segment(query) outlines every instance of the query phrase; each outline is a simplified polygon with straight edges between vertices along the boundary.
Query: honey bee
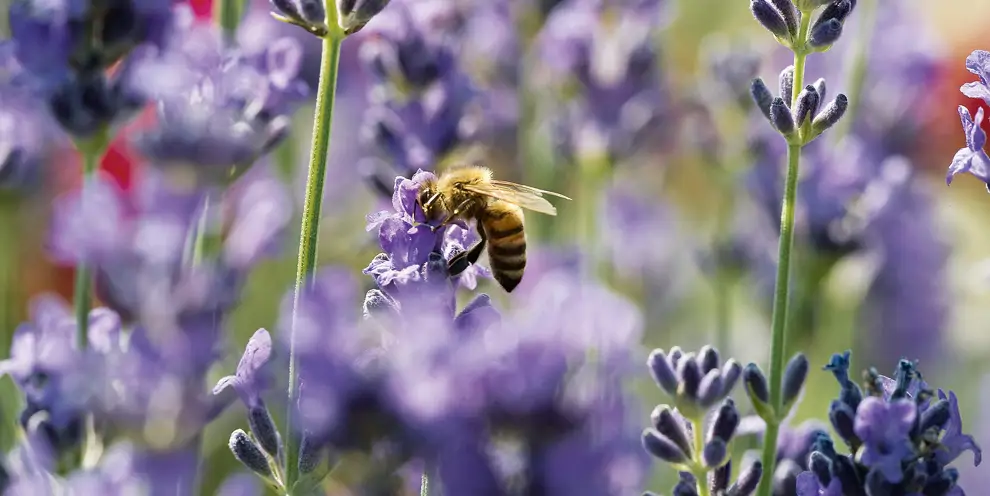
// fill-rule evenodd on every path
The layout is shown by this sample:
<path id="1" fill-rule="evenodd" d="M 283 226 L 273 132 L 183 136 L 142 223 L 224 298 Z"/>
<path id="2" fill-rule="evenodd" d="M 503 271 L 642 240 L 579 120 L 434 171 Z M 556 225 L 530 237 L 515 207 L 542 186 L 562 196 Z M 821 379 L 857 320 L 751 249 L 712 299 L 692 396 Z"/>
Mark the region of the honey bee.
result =
<path id="1" fill-rule="evenodd" d="M 492 171 L 484 167 L 472 165 L 461 165 L 441 174 L 437 180 L 425 183 L 421 186 L 418 201 L 427 217 L 432 220 L 444 219 L 445 224 L 457 219 L 465 220 L 476 219 L 480 240 L 476 245 L 454 256 L 448 263 L 450 275 L 457 275 L 476 262 L 484 250 L 487 241 L 490 265 L 495 280 L 509 293 L 521 282 L 526 264 L 526 244 L 523 209 L 556 216 L 556 208 L 542 196 L 550 195 L 569 200 L 566 196 L 556 193 L 506 181 L 492 179 Z"/>

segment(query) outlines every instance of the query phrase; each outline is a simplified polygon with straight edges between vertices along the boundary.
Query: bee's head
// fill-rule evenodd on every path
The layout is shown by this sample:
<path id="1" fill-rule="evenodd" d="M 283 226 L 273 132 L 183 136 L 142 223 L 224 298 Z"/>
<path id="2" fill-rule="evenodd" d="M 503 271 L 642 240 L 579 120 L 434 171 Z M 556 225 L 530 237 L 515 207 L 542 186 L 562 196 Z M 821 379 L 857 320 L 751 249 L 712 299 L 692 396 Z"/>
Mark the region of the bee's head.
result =
<path id="1" fill-rule="evenodd" d="M 443 199 L 438 193 L 435 182 L 426 182 L 421 185 L 417 201 L 428 221 L 437 220 L 442 216 L 443 208 Z"/>

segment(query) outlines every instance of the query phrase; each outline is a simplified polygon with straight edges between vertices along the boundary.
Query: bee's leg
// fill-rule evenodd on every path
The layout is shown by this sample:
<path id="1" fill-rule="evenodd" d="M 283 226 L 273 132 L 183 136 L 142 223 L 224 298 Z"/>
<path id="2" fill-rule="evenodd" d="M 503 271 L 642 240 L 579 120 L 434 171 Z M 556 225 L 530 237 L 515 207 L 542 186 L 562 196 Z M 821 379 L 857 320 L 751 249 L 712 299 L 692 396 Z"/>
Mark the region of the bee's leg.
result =
<path id="1" fill-rule="evenodd" d="M 455 276 L 460 274 L 470 266 L 477 262 L 485 248 L 486 242 L 486 238 L 483 227 L 478 229 L 480 237 L 479 242 L 469 249 L 461 252 L 454 256 L 448 263 L 448 272 L 450 276 Z"/>
<path id="2" fill-rule="evenodd" d="M 468 205 L 469 201 L 464 201 L 457 207 L 450 212 L 450 213 L 438 227 L 438 228 L 443 227 L 448 225 L 457 219 L 463 211 L 464 208 Z"/>

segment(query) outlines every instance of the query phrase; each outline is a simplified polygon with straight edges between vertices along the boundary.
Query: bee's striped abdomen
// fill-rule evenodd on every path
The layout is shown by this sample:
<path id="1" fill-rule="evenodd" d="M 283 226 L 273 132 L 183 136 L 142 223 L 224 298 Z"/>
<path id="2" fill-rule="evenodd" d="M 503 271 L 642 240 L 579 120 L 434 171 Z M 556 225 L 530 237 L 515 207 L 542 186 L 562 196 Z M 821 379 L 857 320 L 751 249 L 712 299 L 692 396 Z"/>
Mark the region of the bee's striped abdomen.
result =
<path id="1" fill-rule="evenodd" d="M 526 243 L 522 210 L 517 206 L 501 201 L 494 201 L 488 207 L 480 220 L 485 231 L 488 245 L 489 262 L 494 278 L 509 293 L 521 282 L 526 264 Z"/>

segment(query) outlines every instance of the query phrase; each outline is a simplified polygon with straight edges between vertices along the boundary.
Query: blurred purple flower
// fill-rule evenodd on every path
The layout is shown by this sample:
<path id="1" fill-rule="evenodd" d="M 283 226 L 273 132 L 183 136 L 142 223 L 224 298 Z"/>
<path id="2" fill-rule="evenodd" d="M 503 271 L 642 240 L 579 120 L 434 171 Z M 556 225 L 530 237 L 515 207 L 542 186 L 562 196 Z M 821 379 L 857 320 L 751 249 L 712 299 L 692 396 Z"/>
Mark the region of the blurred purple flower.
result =
<path id="1" fill-rule="evenodd" d="M 653 33 L 662 26 L 665 16 L 661 15 L 662 1 L 637 2 L 629 6 L 614 6 L 595 1 L 571 1 L 558 6 L 548 17 L 538 40 L 539 61 L 545 64 L 550 85 L 557 88 L 577 83 L 576 98 L 559 103 L 555 125 L 564 154 L 571 159 L 591 157 L 624 158 L 646 144 L 656 145 L 661 137 L 662 121 L 668 113 L 664 85 L 657 77 L 656 54 Z"/>
<path id="2" fill-rule="evenodd" d="M 272 341 L 268 331 L 260 328 L 250 339 L 237 366 L 235 375 L 222 377 L 213 389 L 213 394 L 218 394 L 229 387 L 235 389 L 244 404 L 251 408 L 259 403 L 262 392 L 267 388 L 270 381 L 267 365 L 271 358 L 272 350 Z"/>
<path id="3" fill-rule="evenodd" d="M 310 95 L 307 85 L 298 78 L 303 50 L 297 40 L 288 37 L 271 39 L 263 46 L 252 46 L 254 52 L 226 47 L 218 27 L 179 17 L 175 35 L 161 52 L 144 58 L 136 65 L 131 82 L 134 90 L 157 102 L 157 124 L 135 137 L 138 147 L 155 165 L 163 167 L 191 167 L 199 180 L 207 184 L 226 184 L 279 144 L 287 136 L 292 111 Z"/>
<path id="4" fill-rule="evenodd" d="M 984 115 L 984 108 L 979 108 L 974 118 L 964 106 L 959 106 L 958 110 L 965 135 L 966 147 L 959 150 L 955 155 L 949 167 L 946 177 L 946 183 L 950 185 L 956 174 L 969 173 L 985 183 L 990 192 L 990 158 L 984 150 L 987 138 L 981 127 Z"/>
<path id="5" fill-rule="evenodd" d="M 125 1 L 113 8 L 101 8 L 80 0 L 66 0 L 48 1 L 27 0 L 14 2 L 10 9 L 10 25 L 15 56 L 21 67 L 21 79 L 45 101 L 57 121 L 72 135 L 89 136 L 132 114 L 141 104 L 125 85 L 131 70 L 130 60 L 124 60 L 124 66 L 113 75 L 107 75 L 105 71 L 143 46 L 161 45 L 165 43 L 171 21 L 174 0 Z"/>
<path id="6" fill-rule="evenodd" d="M 908 437 L 919 411 L 913 401 L 904 399 L 887 402 L 875 397 L 868 397 L 858 406 L 855 424 L 855 432 L 864 445 L 860 460 L 866 466 L 880 470 L 889 483 L 900 483 L 903 477 L 901 463 L 913 454 Z"/>
<path id="7" fill-rule="evenodd" d="M 55 124 L 47 114 L 36 111 L 36 107 L 44 104 L 28 91 L 14 82 L 10 76 L 10 72 L 16 72 L 16 64 L 11 55 L 12 47 L 9 43 L 4 45 L 0 44 L 0 74 L 4 74 L 0 79 L 0 191 L 18 191 L 25 192 L 40 185 L 49 148 L 57 144 L 61 135 Z"/>
<path id="8" fill-rule="evenodd" d="M 969 71 L 979 77 L 979 81 L 964 84 L 960 89 L 962 93 L 971 98 L 976 98 L 983 99 L 990 106 L 990 52 L 983 50 L 975 50 L 966 58 L 966 66 Z"/>

